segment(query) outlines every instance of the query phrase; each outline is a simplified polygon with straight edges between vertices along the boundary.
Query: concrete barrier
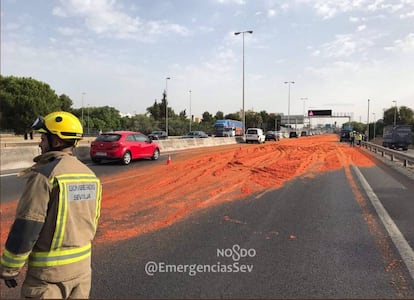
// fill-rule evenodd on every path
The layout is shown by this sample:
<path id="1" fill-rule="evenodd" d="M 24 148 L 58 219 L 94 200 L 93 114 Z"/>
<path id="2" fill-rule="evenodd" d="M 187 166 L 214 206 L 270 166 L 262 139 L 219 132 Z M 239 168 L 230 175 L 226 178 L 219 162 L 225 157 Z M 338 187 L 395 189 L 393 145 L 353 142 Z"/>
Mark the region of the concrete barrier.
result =
<path id="1" fill-rule="evenodd" d="M 0 159 L 0 171 L 3 171 L 30 167 L 33 163 L 33 158 L 36 156 L 41 154 L 39 146 L 29 145 L 21 146 L 1 148 Z M 177 151 L 194 148 L 218 146 L 220 145 L 235 144 L 243 140 L 240 138 L 221 138 L 214 137 L 216 138 L 209 137 L 211 138 L 177 139 L 173 139 L 154 141 L 159 145 L 161 153 L 166 152 Z M 76 148 L 74 153 L 81 161 L 88 161 L 90 158 L 89 154 L 90 144 L 81 144 Z"/>
<path id="2" fill-rule="evenodd" d="M 24 168 L 30 167 L 33 163 L 33 158 L 41 154 L 39 146 L 29 146 L 25 147 L 10 147 L 1 149 L 0 158 L 0 171 L 8 170 Z"/>

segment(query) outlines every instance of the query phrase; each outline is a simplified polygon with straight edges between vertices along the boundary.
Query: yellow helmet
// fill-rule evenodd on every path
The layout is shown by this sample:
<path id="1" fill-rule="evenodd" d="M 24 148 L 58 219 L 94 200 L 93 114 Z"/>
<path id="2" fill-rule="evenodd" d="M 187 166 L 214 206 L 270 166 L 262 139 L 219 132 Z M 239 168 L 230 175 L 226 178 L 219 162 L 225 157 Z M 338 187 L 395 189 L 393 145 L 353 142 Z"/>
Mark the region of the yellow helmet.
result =
<path id="1" fill-rule="evenodd" d="M 50 133 L 56 135 L 63 140 L 74 139 L 78 140 L 82 138 L 83 134 L 83 129 L 81 124 L 78 118 L 69 112 L 61 111 L 49 113 L 46 117 L 38 117 L 31 127 L 34 130 L 43 133 Z"/>

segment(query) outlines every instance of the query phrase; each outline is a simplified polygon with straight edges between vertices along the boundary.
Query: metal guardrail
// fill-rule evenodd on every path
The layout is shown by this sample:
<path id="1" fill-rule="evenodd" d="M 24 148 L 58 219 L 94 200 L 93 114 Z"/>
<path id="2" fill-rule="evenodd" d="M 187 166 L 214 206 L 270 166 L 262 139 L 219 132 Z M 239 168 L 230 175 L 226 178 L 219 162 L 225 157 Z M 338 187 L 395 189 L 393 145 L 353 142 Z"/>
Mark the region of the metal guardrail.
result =
<path id="1" fill-rule="evenodd" d="M 362 141 L 362 146 L 374 153 L 380 153 L 382 157 L 389 157 L 391 161 L 395 161 L 396 160 L 401 161 L 404 167 L 408 167 L 410 165 L 414 165 L 414 157 L 407 154 L 403 152 L 387 148 L 379 145 L 364 141 Z"/>

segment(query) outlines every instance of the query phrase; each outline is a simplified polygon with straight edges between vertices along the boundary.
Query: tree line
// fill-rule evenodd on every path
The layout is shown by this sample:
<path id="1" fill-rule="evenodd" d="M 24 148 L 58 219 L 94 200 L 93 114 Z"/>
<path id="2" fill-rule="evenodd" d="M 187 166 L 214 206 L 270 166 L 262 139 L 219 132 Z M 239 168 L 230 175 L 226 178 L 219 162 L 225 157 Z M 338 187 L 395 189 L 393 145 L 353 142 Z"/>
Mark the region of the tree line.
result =
<path id="1" fill-rule="evenodd" d="M 166 111 L 167 99 L 166 94 L 162 92 L 162 98 L 160 102 L 156 101 L 146 109 L 146 114 L 136 114 L 132 116 L 122 116 L 116 108 L 107 106 L 93 107 L 73 108 L 73 101 L 66 94 L 58 95 L 48 84 L 32 78 L 9 76 L 0 76 L 0 92 L 1 106 L 0 117 L 2 130 L 8 130 L 20 135 L 27 133 L 31 124 L 37 116 L 44 116 L 53 111 L 60 110 L 71 112 L 81 120 L 85 135 L 95 135 L 98 131 L 123 130 L 139 131 L 146 134 L 158 130 L 165 130 L 166 112 L 168 116 L 168 131 L 170 136 L 178 136 L 186 134 L 190 129 L 191 120 L 191 130 L 202 130 L 209 134 L 214 134 L 214 125 L 216 120 L 224 119 L 242 120 L 239 112 L 225 114 L 221 111 L 217 111 L 214 115 L 207 111 L 203 113 L 200 122 L 194 122 L 194 116 L 188 116 L 185 109 L 177 114 L 170 105 Z M 258 127 L 266 130 L 280 130 L 281 119 L 280 115 L 263 111 L 259 112 L 245 111 L 246 127 Z M 397 124 L 414 124 L 414 115 L 413 110 L 407 107 L 401 106 L 395 111 L 394 107 L 384 110 L 383 119 L 376 122 L 376 132 L 381 135 L 383 126 L 393 124 L 395 115 Z M 356 122 L 352 122 L 353 127 L 357 130 L 362 132 L 366 130 L 366 124 Z M 370 133 L 374 129 L 374 122 L 370 126 Z"/>

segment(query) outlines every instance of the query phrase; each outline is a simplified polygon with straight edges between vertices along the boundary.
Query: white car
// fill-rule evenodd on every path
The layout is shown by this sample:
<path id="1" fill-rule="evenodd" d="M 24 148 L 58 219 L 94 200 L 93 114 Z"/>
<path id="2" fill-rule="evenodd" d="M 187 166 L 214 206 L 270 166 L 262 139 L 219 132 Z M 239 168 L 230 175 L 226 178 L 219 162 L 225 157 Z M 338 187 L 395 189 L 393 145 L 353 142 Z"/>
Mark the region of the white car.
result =
<path id="1" fill-rule="evenodd" d="M 254 142 L 257 143 L 265 143 L 265 136 L 262 129 L 258 128 L 248 128 L 246 132 L 246 143 Z"/>

